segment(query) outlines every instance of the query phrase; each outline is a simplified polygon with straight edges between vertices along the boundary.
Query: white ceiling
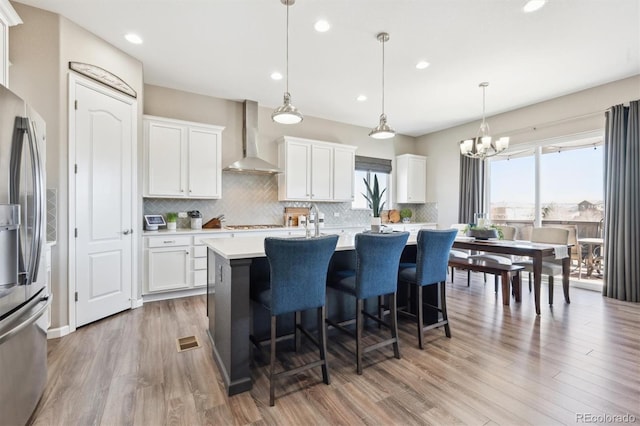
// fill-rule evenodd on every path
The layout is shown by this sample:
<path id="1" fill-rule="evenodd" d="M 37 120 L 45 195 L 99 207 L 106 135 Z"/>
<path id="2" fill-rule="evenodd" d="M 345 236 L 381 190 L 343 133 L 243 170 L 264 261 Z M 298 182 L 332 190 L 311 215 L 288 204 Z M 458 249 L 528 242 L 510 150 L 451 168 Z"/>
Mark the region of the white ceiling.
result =
<path id="1" fill-rule="evenodd" d="M 477 84 L 488 80 L 486 107 L 488 116 L 624 78 L 640 73 L 640 0 L 551 0 L 539 11 L 528 14 L 522 13 L 523 0 L 298 0 L 290 9 L 290 89 L 293 103 L 303 114 L 368 127 L 376 126 L 381 109 L 381 45 L 376 39 L 377 32 L 387 31 L 391 37 L 386 46 L 386 110 L 390 125 L 402 134 L 417 136 L 477 119 L 481 116 L 482 92 Z M 143 62 L 145 83 L 234 100 L 251 99 L 275 109 L 281 102 L 286 83 L 269 79 L 272 71 L 285 71 L 285 6 L 278 0 L 20 0 L 26 4 L 59 13 Z M 312 26 L 321 17 L 332 24 L 330 32 L 317 33 Z M 143 45 L 132 45 L 122 38 L 127 32 L 137 32 L 144 40 Z M 417 70 L 414 65 L 422 58 L 432 63 L 426 70 Z M 355 101 L 358 94 L 369 96 L 366 102 Z"/>

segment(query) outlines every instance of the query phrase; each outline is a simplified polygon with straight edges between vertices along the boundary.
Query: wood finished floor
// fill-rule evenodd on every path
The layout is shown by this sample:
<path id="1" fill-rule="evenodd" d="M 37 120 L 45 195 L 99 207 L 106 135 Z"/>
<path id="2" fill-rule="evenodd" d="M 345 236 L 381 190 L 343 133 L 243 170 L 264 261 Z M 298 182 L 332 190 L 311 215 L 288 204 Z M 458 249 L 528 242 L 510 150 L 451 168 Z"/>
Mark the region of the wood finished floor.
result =
<path id="1" fill-rule="evenodd" d="M 31 422 L 36 425 L 201 425 L 262 424 L 295 425 L 322 424 L 463 424 L 542 425 L 579 423 L 577 415 L 631 415 L 640 424 L 640 305 L 603 298 L 600 294 L 572 288 L 572 304 L 564 304 L 561 286 L 556 286 L 554 308 L 547 306 L 547 289 L 543 286 L 542 316 L 535 317 L 532 296 L 524 291 L 522 303 L 504 307 L 494 293 L 491 278 L 485 287 L 476 273 L 470 287 L 466 287 L 466 273 L 457 271 L 455 284 L 447 283 L 448 306 L 453 338 L 447 339 L 441 329 L 428 331 L 425 350 L 417 350 L 413 326 L 401 319 L 401 360 L 393 359 L 391 347 L 366 355 L 364 375 L 356 376 L 354 356 L 346 350 L 355 348 L 348 336 L 334 336 L 329 341 L 331 385 L 321 384 L 320 368 L 282 381 L 276 391 L 276 407 L 268 406 L 268 368 L 258 357 L 254 363 L 254 390 L 231 398 L 225 395 L 221 379 L 211 355 L 211 347 L 206 334 L 205 296 L 149 303 L 82 328 L 69 336 L 49 341 L 48 359 L 49 373 L 47 388 Z M 203 348 L 177 353 L 176 338 L 195 334 Z M 317 355 L 312 346 L 305 346 L 295 360 L 305 360 Z"/>

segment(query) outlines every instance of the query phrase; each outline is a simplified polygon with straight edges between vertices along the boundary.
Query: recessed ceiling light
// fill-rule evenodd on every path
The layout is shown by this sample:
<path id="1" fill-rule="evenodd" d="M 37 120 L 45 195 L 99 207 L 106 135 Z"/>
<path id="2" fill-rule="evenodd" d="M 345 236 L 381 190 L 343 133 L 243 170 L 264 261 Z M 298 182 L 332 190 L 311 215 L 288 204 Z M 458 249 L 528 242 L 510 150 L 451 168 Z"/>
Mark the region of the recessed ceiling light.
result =
<path id="1" fill-rule="evenodd" d="M 416 65 L 416 68 L 421 70 L 426 68 L 429 67 L 430 63 L 426 61 L 422 60 L 423 61 L 419 61 Z"/>
<path id="2" fill-rule="evenodd" d="M 545 5 L 547 0 L 530 0 L 524 5 L 523 10 L 524 12 L 528 13 L 536 11 L 540 9 Z"/>
<path id="3" fill-rule="evenodd" d="M 325 20 L 319 20 L 315 23 L 314 27 L 317 32 L 327 32 L 331 27 L 329 23 Z"/>
<path id="4" fill-rule="evenodd" d="M 360 94 L 362 95 L 357 96 L 356 100 L 362 102 L 367 100 L 367 96 Z"/>
<path id="5" fill-rule="evenodd" d="M 143 42 L 142 38 L 138 35 L 134 33 L 129 33 L 125 35 L 125 39 L 131 43 L 134 44 L 142 44 Z"/>
<path id="6" fill-rule="evenodd" d="M 283 76 L 281 73 L 277 72 L 273 72 L 271 75 L 271 77 L 272 79 L 278 81 L 276 80 L 280 80 L 284 77 Z"/>

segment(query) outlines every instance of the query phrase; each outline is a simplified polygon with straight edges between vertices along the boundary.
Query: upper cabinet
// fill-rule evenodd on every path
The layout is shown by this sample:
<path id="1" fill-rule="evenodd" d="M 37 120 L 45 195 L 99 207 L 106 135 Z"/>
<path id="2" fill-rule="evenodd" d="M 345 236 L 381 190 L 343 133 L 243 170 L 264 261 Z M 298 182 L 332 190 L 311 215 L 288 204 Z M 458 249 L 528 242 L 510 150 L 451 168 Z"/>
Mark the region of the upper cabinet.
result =
<path id="1" fill-rule="evenodd" d="M 355 157 L 356 147 L 345 145 L 286 136 L 278 140 L 278 151 L 279 167 L 285 171 L 278 175 L 278 188 L 279 200 L 298 201 L 353 201 L 353 188 Z"/>
<path id="2" fill-rule="evenodd" d="M 405 154 L 396 157 L 396 203 L 426 203 L 426 157 L 410 154 Z"/>
<path id="3" fill-rule="evenodd" d="M 144 120 L 145 169 L 144 197 L 164 198 L 193 198 L 214 199 L 221 198 L 221 135 L 224 127 L 145 115 Z"/>
<path id="4" fill-rule="evenodd" d="M 8 0 L 0 0 L 0 83 L 6 87 L 9 87 L 9 79 L 8 75 L 9 65 L 9 45 L 8 41 L 9 37 L 9 27 L 23 23 L 11 5 Z"/>

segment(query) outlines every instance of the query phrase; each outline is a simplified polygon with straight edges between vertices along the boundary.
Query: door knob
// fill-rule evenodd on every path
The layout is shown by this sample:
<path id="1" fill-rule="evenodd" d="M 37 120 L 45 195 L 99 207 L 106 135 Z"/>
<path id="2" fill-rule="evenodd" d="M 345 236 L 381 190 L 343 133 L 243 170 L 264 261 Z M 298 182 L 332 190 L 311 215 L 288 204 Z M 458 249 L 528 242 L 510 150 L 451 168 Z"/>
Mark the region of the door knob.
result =
<path id="1" fill-rule="evenodd" d="M 124 230 L 123 233 L 125 235 L 127 235 L 131 233 L 131 230 L 127 229 L 128 230 Z"/>

